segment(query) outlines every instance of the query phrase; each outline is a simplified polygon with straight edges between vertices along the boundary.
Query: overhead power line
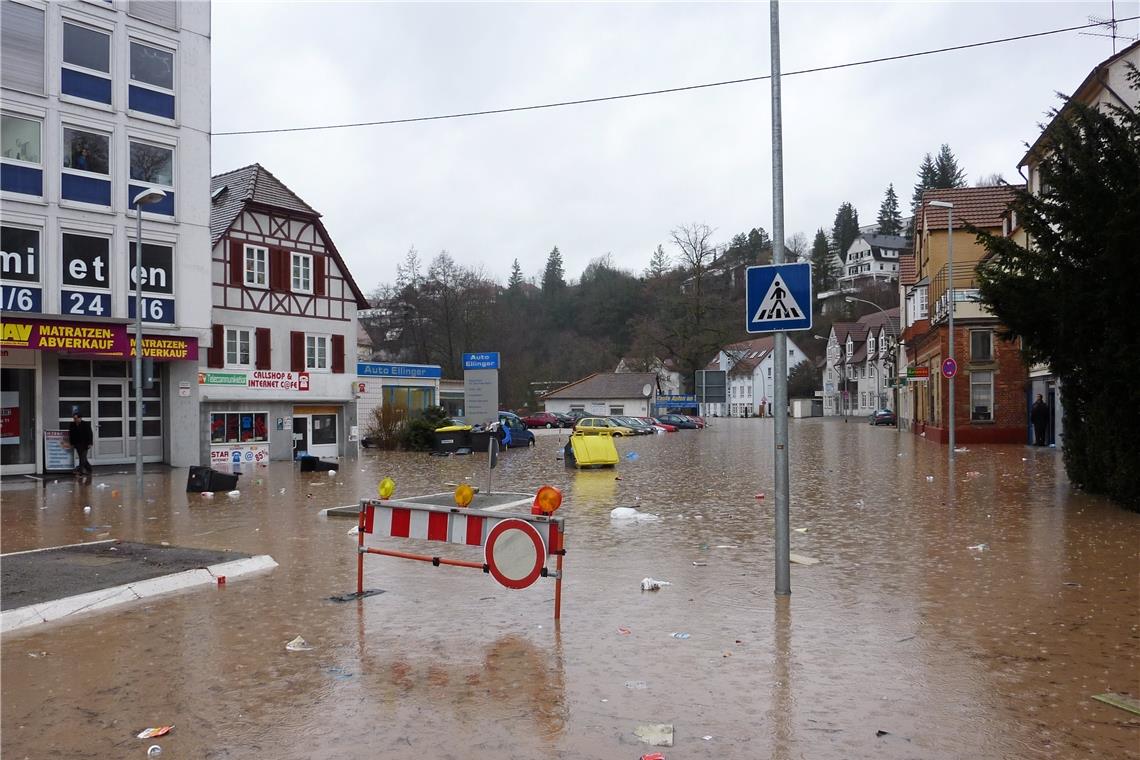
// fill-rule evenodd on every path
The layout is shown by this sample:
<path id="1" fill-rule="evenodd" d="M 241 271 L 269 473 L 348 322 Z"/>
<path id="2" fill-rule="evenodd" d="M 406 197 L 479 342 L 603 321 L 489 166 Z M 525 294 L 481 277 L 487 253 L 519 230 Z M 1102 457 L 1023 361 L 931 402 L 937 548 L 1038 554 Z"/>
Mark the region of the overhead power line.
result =
<path id="1" fill-rule="evenodd" d="M 772 75 L 758 75 L 750 77 L 607 96 L 477 111 L 383 120 L 295 127 L 224 131 L 212 133 L 214 137 L 298 132 L 380 126 L 435 121 L 540 110 L 668 94 L 769 80 Z M 921 51 L 790 71 L 781 73 L 783 77 L 824 72 L 920 57 L 1066 33 L 1094 27 L 1103 26 L 1103 21 L 1081 25 Z M 1116 23 L 1137 20 L 1140 16 L 1115 19 Z"/>

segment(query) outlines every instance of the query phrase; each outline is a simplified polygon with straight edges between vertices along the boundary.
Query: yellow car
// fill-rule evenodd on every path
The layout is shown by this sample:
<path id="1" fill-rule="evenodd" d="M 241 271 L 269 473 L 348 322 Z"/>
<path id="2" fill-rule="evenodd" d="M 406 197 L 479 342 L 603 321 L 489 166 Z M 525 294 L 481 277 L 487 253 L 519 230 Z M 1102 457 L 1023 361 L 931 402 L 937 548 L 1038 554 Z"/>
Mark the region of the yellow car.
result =
<path id="1" fill-rule="evenodd" d="M 589 435 L 634 436 L 635 432 L 631 429 L 620 425 L 606 417 L 584 417 L 577 422 L 574 427 L 575 433 Z"/>

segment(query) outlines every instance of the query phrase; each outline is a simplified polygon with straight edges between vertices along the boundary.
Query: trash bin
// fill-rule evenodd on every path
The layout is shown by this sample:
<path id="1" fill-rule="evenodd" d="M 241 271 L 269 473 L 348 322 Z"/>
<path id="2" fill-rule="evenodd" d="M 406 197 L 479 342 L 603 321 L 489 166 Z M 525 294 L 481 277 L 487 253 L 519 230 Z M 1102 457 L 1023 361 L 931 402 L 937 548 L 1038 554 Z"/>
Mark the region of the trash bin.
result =
<path id="1" fill-rule="evenodd" d="M 189 468 L 188 478 L 186 488 L 186 492 L 223 491 L 229 491 L 236 489 L 240 473 L 232 474 L 220 472 L 207 467 L 198 466 Z"/>
<path id="2" fill-rule="evenodd" d="M 446 453 L 453 453 L 462 448 L 471 448 L 471 432 L 468 430 L 438 430 L 433 432 L 433 450 L 437 452 Z"/>
<path id="3" fill-rule="evenodd" d="M 335 471 L 339 469 L 339 464 L 334 462 L 327 462 L 319 459 L 318 457 L 306 455 L 299 458 L 301 472 L 312 472 Z"/>
<path id="4" fill-rule="evenodd" d="M 473 452 L 478 453 L 486 453 L 488 450 L 489 442 L 492 432 L 483 430 L 481 431 L 472 431 L 470 434 L 470 441 L 469 445 Z"/>
<path id="5" fill-rule="evenodd" d="M 232 474 L 211 470 L 210 481 L 210 487 L 208 490 L 220 492 L 227 492 L 236 489 L 240 473 L 236 473 Z"/>

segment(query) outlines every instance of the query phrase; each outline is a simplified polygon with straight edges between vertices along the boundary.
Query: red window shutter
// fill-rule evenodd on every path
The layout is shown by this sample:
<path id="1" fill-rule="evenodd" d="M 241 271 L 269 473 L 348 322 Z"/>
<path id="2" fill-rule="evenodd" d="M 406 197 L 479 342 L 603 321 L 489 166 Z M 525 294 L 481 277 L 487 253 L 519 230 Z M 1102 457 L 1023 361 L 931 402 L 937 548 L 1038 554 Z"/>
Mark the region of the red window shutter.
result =
<path id="1" fill-rule="evenodd" d="M 271 332 L 269 328 L 256 328 L 255 333 L 256 354 L 255 363 L 255 368 L 259 370 L 267 370 L 271 369 L 271 345 L 270 340 Z"/>
<path id="2" fill-rule="evenodd" d="M 326 292 L 326 284 L 325 280 L 326 272 L 326 257 L 317 255 L 313 257 L 313 294 L 323 296 Z"/>
<path id="3" fill-rule="evenodd" d="M 306 369 L 305 356 L 305 336 L 304 332 L 296 331 L 290 331 L 290 346 L 291 350 L 290 369 L 294 372 L 304 372 Z"/>
<path id="4" fill-rule="evenodd" d="M 207 353 L 207 365 L 211 368 L 220 368 L 224 366 L 224 357 L 225 353 L 224 338 L 224 325 L 214 324 L 212 327 L 212 344 Z"/>
<path id="5" fill-rule="evenodd" d="M 331 336 L 331 349 L 332 353 L 331 360 L 331 371 L 334 373 L 344 373 L 345 369 L 345 340 L 344 335 L 336 334 Z"/>
<path id="6" fill-rule="evenodd" d="M 229 266 L 230 276 L 230 284 L 239 286 L 244 285 L 244 244 L 240 241 L 230 240 L 230 255 Z"/>
<path id="7" fill-rule="evenodd" d="M 284 249 L 274 248 L 270 250 L 270 286 L 271 290 L 287 292 L 291 290 L 290 253 Z"/>

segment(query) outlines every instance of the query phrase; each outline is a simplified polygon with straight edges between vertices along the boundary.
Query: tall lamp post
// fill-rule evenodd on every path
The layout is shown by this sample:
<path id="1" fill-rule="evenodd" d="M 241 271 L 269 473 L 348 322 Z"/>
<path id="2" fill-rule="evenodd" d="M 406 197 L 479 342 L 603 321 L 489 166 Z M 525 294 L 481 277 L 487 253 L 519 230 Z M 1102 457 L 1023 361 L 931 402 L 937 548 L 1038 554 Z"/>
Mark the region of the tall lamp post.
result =
<path id="1" fill-rule="evenodd" d="M 871 301 L 850 296 L 846 296 L 844 300 L 848 303 L 859 302 L 872 306 L 884 315 L 889 334 L 892 341 L 891 351 L 897 350 L 898 340 L 898 336 L 890 319 L 885 310 Z M 897 393 L 897 386 L 895 392 L 894 411 L 897 417 L 898 410 Z M 896 359 L 891 355 L 889 357 L 892 368 L 896 366 Z M 896 418 L 896 432 L 898 429 L 898 424 Z"/>
<path id="2" fill-rule="evenodd" d="M 143 358 L 142 317 L 143 313 L 142 294 L 142 262 L 143 254 L 142 231 L 142 207 L 159 202 L 166 198 L 166 193 L 161 190 L 151 188 L 143 190 L 133 198 L 136 216 L 135 265 L 133 271 L 135 282 L 135 319 L 134 332 L 135 344 L 134 355 L 135 417 L 135 440 L 136 450 L 135 457 L 136 487 L 138 498 L 142 499 L 143 489 L 143 382 L 142 374 Z"/>
<path id="3" fill-rule="evenodd" d="M 948 217 L 947 223 L 948 241 L 947 266 L 947 292 L 949 297 L 948 320 L 949 337 L 948 342 L 948 359 L 955 359 L 954 332 L 954 315 L 955 309 L 953 275 L 953 230 L 952 215 L 954 206 L 952 202 L 932 200 L 926 205 L 933 207 L 946 208 Z M 948 383 L 948 429 L 949 459 L 954 460 L 955 438 L 955 378 L 949 378 Z"/>

